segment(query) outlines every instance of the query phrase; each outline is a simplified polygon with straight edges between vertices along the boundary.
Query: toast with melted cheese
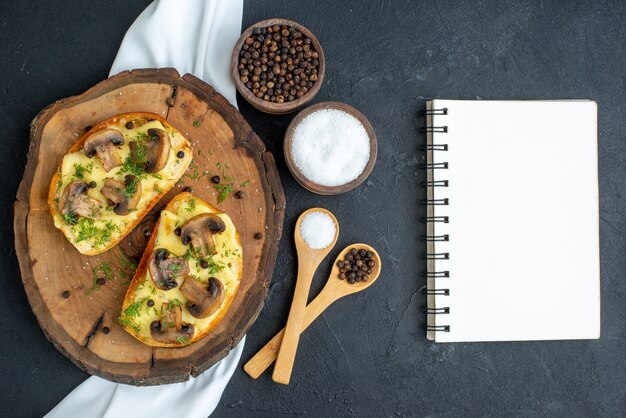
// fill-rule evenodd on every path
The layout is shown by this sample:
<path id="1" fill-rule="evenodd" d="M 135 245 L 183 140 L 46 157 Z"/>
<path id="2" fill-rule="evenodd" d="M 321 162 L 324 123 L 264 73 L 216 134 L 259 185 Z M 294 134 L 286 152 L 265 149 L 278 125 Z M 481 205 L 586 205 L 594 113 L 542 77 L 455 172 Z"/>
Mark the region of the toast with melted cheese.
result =
<path id="1" fill-rule="evenodd" d="M 125 297 L 119 321 L 128 332 L 140 341 L 150 346 L 175 348 L 188 346 L 204 337 L 217 325 L 227 312 L 239 286 L 242 274 L 242 249 L 237 231 L 230 217 L 189 192 L 183 192 L 175 197 L 162 211 Z"/>
<path id="2" fill-rule="evenodd" d="M 158 115 L 150 113 L 129 113 L 115 116 L 96 125 L 82 136 L 65 155 L 59 168 L 51 181 L 48 197 L 48 202 L 55 225 L 83 255 L 97 255 L 113 247 L 125 237 L 160 199 L 168 192 L 183 175 L 193 158 L 189 142 L 179 131 Z"/>

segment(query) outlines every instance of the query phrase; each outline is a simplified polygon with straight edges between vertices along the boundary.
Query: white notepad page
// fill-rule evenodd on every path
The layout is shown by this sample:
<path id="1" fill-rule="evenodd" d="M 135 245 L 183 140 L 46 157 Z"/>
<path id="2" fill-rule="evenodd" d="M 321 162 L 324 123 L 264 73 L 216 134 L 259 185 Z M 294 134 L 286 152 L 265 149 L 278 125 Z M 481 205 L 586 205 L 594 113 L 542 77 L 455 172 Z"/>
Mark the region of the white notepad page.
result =
<path id="1" fill-rule="evenodd" d="M 462 101 L 432 100 L 432 109 L 448 108 L 447 115 L 432 116 L 432 127 L 448 127 L 446 133 L 433 133 L 433 144 L 448 144 L 448 151 L 433 151 L 432 162 L 448 162 L 448 169 L 433 169 L 434 180 L 449 180 L 449 187 L 432 187 L 435 199 L 449 198 L 448 206 L 433 206 L 435 216 L 449 216 L 449 223 L 433 223 L 435 235 L 449 235 L 449 242 L 435 242 L 436 253 L 449 252 L 449 260 L 435 260 L 434 271 L 449 271 L 449 277 L 429 280 L 429 288 L 449 289 L 449 294 L 430 297 L 436 308 L 449 307 L 449 314 L 429 315 L 436 326 L 449 325 L 449 332 L 429 332 L 429 337 L 441 342 L 580 339 L 594 339 L 600 337 L 599 208 L 597 142 L 597 104 L 592 101 Z"/>

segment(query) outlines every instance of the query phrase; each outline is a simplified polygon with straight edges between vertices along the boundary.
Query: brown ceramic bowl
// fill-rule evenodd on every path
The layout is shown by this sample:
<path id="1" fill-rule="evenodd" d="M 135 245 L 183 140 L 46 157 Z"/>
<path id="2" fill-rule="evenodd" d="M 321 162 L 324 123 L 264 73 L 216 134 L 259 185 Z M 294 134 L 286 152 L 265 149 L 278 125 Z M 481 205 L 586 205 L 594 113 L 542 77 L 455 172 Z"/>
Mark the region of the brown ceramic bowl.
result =
<path id="1" fill-rule="evenodd" d="M 372 126 L 364 115 L 354 108 L 344 103 L 338 102 L 321 102 L 307 108 L 296 115 L 288 127 L 285 134 L 283 146 L 284 156 L 287 165 L 291 173 L 298 183 L 308 190 L 321 195 L 334 195 L 344 193 L 353 190 L 364 182 L 370 174 L 375 164 L 377 156 L 377 141 L 375 133 Z M 365 129 L 368 135 L 370 144 L 370 154 L 369 159 L 362 173 L 354 180 L 346 184 L 335 186 L 324 186 L 313 182 L 304 176 L 294 161 L 292 151 L 292 141 L 296 128 L 305 117 L 319 110 L 325 109 L 335 109 L 343 111 L 353 116 L 359 120 Z"/>
<path id="2" fill-rule="evenodd" d="M 272 114 L 286 114 L 300 109 L 313 99 L 319 91 L 323 81 L 325 72 L 325 60 L 323 51 L 316 37 L 307 28 L 296 22 L 290 20 L 275 18 L 261 21 L 247 28 L 243 33 L 235 45 L 231 58 L 231 74 L 237 89 L 244 99 L 256 108 L 264 112 Z M 301 32 L 307 37 L 311 39 L 312 48 L 319 54 L 318 78 L 303 97 L 290 102 L 278 103 L 266 101 L 255 96 L 240 80 L 238 68 L 239 54 L 245 41 L 252 33 L 255 28 L 264 28 L 275 25 L 289 26 L 294 28 Z"/>

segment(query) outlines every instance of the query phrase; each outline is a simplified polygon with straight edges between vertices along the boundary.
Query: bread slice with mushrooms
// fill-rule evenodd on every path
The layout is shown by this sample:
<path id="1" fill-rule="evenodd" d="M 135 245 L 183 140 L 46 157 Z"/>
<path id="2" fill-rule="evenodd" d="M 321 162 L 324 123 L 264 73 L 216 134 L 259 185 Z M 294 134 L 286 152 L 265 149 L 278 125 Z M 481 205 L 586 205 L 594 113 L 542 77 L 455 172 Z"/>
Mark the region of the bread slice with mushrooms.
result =
<path id="1" fill-rule="evenodd" d="M 175 197 L 162 211 L 153 231 L 149 242 L 126 294 L 119 321 L 129 333 L 142 342 L 150 346 L 175 348 L 188 346 L 209 334 L 225 315 L 238 289 L 242 274 L 242 249 L 237 231 L 230 217 L 194 195 L 184 192 Z"/>
<path id="2" fill-rule="evenodd" d="M 82 254 L 97 255 L 113 247 L 127 235 L 159 200 L 169 191 L 182 176 L 193 158 L 189 142 L 181 133 L 160 116 L 152 113 L 129 113 L 115 116 L 94 126 L 77 141 L 63 158 L 60 166 L 51 181 L 48 197 L 48 202 L 55 225 Z"/>

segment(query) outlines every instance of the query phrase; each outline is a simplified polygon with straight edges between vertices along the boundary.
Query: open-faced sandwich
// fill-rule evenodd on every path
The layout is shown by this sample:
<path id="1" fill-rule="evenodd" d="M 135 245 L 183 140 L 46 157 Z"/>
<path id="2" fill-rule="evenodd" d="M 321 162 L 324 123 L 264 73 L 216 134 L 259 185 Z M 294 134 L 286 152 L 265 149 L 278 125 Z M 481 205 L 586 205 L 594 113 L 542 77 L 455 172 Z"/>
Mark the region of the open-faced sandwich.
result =
<path id="1" fill-rule="evenodd" d="M 162 211 L 135 274 L 127 291 L 119 319 L 124 328 L 136 338 L 147 345 L 161 347 L 183 347 L 195 342 L 207 335 L 219 322 L 227 311 L 239 286 L 242 272 L 242 251 L 238 234 L 230 217 L 190 193 L 185 192 L 176 196 Z"/>
<path id="2" fill-rule="evenodd" d="M 52 179 L 49 191 L 48 201 L 55 225 L 82 254 L 91 255 L 99 254 L 113 247 L 127 235 L 153 206 L 169 191 L 182 176 L 192 160 L 192 151 L 186 138 L 163 118 L 153 113 L 129 113 L 116 116 L 99 123 L 83 135 L 66 154 L 57 172 Z"/>

